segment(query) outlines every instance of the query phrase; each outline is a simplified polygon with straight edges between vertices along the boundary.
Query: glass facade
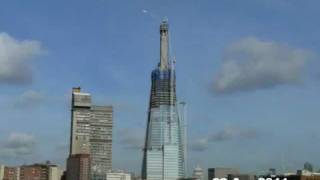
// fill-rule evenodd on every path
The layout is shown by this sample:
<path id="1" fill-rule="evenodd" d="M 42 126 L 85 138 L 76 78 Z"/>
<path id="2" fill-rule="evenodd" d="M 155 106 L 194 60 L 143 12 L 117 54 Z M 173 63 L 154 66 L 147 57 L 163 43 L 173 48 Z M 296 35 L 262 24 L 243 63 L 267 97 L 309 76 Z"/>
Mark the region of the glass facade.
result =
<path id="1" fill-rule="evenodd" d="M 185 173 L 184 156 L 184 138 L 183 123 L 181 119 L 179 119 L 176 96 L 176 83 L 175 72 L 172 62 L 169 66 L 168 55 L 168 30 L 168 26 L 167 22 L 163 22 L 160 27 L 161 55 L 161 59 L 159 65 L 152 73 L 152 81 L 148 117 L 143 158 L 142 173 L 142 178 L 148 180 L 175 180 L 184 177 Z"/>

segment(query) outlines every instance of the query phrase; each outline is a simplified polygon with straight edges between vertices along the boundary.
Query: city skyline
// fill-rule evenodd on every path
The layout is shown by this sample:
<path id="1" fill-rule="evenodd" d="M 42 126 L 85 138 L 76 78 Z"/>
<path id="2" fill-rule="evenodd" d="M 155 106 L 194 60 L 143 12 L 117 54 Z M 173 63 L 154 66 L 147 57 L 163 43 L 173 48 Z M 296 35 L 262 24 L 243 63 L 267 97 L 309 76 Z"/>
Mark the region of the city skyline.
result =
<path id="1" fill-rule="evenodd" d="M 196 3 L 192 0 L 156 1 L 152 2 L 144 0 L 129 1 L 97 0 L 44 2 L 37 0 L 25 2 L 13 0 L 2 0 L 0 8 L 0 110 L 2 117 L 0 121 L 0 163 L 11 165 L 39 162 L 47 160 L 63 165 L 68 154 L 70 119 L 70 87 L 81 86 L 86 91 L 94 95 L 93 101 L 99 104 L 109 104 L 114 106 L 113 161 L 114 169 L 124 169 L 140 173 L 144 136 L 146 125 L 149 88 L 150 87 L 149 74 L 159 60 L 158 25 L 164 17 L 168 18 L 171 27 L 170 52 L 177 60 L 177 92 L 179 100 L 188 102 L 188 174 L 199 163 L 203 168 L 214 167 L 239 167 L 242 171 L 257 172 L 273 167 L 281 171 L 294 171 L 307 161 L 312 162 L 316 167 L 320 167 L 319 156 L 320 143 L 309 143 L 319 141 L 320 137 L 317 127 L 320 123 L 319 104 L 320 76 L 318 54 L 320 48 L 318 16 L 319 1 L 263 1 L 246 0 L 241 2 L 204 0 Z"/>

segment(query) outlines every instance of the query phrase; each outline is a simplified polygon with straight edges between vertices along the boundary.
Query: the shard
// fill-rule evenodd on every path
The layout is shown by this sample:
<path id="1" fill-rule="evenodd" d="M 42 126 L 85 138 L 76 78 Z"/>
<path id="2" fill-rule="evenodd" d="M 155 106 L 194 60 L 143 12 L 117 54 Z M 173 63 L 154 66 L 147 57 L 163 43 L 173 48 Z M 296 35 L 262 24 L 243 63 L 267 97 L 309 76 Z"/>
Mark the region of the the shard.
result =
<path id="1" fill-rule="evenodd" d="M 167 21 L 163 21 L 160 26 L 160 62 L 156 68 L 152 71 L 151 80 L 151 90 L 148 115 L 147 127 L 144 147 L 143 152 L 142 175 L 142 179 L 147 180 L 176 180 L 185 176 L 185 156 L 184 125 L 183 120 L 179 118 L 176 94 L 176 82 L 174 66 L 175 62 L 169 59 L 169 42 L 168 25 Z"/>

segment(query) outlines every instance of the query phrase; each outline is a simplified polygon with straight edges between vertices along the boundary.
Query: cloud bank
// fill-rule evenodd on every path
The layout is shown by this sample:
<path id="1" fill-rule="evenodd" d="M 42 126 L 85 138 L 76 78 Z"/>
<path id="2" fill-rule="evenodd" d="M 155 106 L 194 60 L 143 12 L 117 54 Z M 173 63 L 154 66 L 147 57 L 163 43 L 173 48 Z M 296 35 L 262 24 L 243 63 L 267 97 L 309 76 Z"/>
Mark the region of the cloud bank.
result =
<path id="1" fill-rule="evenodd" d="M 1 142 L 0 143 L 0 157 L 7 158 L 23 158 L 27 156 L 29 156 L 35 153 L 36 147 L 37 144 L 35 139 L 34 136 L 28 134 L 20 133 L 11 133 L 7 139 Z"/>
<path id="2" fill-rule="evenodd" d="M 193 141 L 188 145 L 191 150 L 200 152 L 205 151 L 208 147 L 210 143 L 219 143 L 236 140 L 237 141 L 249 140 L 258 138 L 260 136 L 259 132 L 255 129 L 247 128 L 225 128 L 224 130 L 213 133 L 206 137 L 205 138 L 197 139 Z"/>
<path id="3" fill-rule="evenodd" d="M 32 82 L 32 59 L 39 55 L 43 54 L 44 51 L 39 41 L 31 40 L 26 40 L 20 41 L 12 37 L 6 33 L 1 32 L 0 35 L 0 83 L 11 84 L 27 84 Z"/>
<path id="4" fill-rule="evenodd" d="M 191 150 L 200 152 L 205 151 L 208 147 L 208 138 L 204 138 L 202 139 L 198 139 L 192 142 L 189 146 L 189 147 Z"/>
<path id="5" fill-rule="evenodd" d="M 210 143 L 211 142 L 218 142 L 229 141 L 235 139 L 252 139 L 257 138 L 259 134 L 257 130 L 253 129 L 247 129 L 231 128 L 227 128 L 223 130 L 214 134 L 211 134 L 208 139 Z"/>
<path id="6" fill-rule="evenodd" d="M 303 49 L 296 48 L 292 48 L 288 46 L 271 41 L 265 41 L 252 37 L 248 37 L 235 42 L 228 47 L 225 52 L 222 66 L 215 77 L 213 85 L 213 89 L 216 94 L 227 94 L 237 92 L 271 88 L 282 85 L 290 85 L 299 84 L 302 80 L 304 67 L 306 63 L 313 55 L 311 52 Z"/>

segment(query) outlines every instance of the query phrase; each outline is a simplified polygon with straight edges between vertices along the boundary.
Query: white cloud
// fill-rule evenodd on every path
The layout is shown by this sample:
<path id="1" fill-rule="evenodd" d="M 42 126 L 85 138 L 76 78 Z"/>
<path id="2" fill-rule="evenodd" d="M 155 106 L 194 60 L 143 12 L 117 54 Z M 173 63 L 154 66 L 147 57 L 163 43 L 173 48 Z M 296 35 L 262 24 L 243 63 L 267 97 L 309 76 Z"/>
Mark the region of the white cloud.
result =
<path id="1" fill-rule="evenodd" d="M 34 107 L 39 105 L 45 100 L 45 96 L 41 93 L 33 90 L 29 90 L 25 92 L 14 102 L 14 106 L 20 108 L 29 108 Z"/>
<path id="2" fill-rule="evenodd" d="M 39 41 L 31 40 L 25 40 L 21 41 L 16 39 L 12 37 L 6 33 L 2 32 L 0 35 L 0 83 L 14 84 L 29 83 L 32 81 L 32 59 L 37 56 L 42 54 L 44 52 Z"/>
<path id="3" fill-rule="evenodd" d="M 189 144 L 189 148 L 194 151 L 198 151 L 200 152 L 205 151 L 208 147 L 208 139 L 206 138 L 202 138 L 204 139 L 198 139 L 194 141 Z"/>
<path id="4" fill-rule="evenodd" d="M 36 142 L 35 137 L 29 134 L 19 133 L 11 133 L 8 138 L 0 143 L 0 157 L 7 158 L 20 158 L 32 155 L 35 152 L 36 148 Z"/>
<path id="5" fill-rule="evenodd" d="M 208 139 L 211 142 L 219 142 L 232 140 L 237 138 L 242 139 L 253 139 L 258 137 L 259 135 L 258 131 L 254 129 L 250 129 L 232 128 L 227 128 L 223 130 L 214 134 L 211 134 Z"/>
<path id="6" fill-rule="evenodd" d="M 190 150 L 201 152 L 206 150 L 210 144 L 211 143 L 220 143 L 228 141 L 233 141 L 233 140 L 237 141 L 250 140 L 258 138 L 260 134 L 256 129 L 248 128 L 226 128 L 222 130 L 214 133 L 213 133 L 206 137 L 198 139 L 193 140 L 189 145 Z"/>
<path id="7" fill-rule="evenodd" d="M 220 70 L 214 80 L 214 84 L 213 86 L 215 93 L 224 94 L 242 91 L 248 91 L 260 89 L 270 88 L 281 85 L 288 84 L 290 85 L 302 82 L 304 68 L 307 60 L 309 60 L 313 55 L 312 53 L 306 50 L 302 49 L 287 47 L 289 46 L 270 41 L 265 41 L 252 37 L 245 38 L 231 44 L 225 52 L 224 61 Z"/>

